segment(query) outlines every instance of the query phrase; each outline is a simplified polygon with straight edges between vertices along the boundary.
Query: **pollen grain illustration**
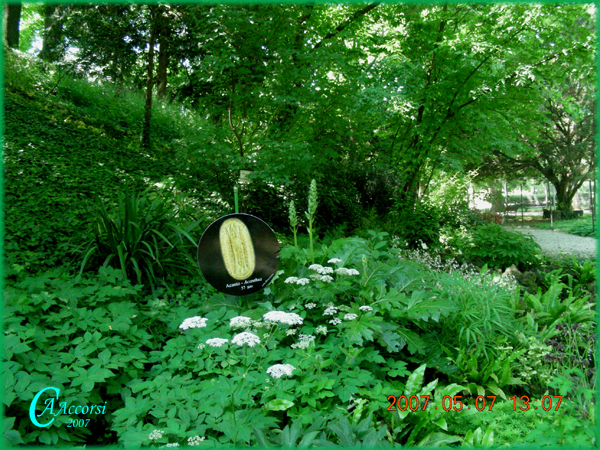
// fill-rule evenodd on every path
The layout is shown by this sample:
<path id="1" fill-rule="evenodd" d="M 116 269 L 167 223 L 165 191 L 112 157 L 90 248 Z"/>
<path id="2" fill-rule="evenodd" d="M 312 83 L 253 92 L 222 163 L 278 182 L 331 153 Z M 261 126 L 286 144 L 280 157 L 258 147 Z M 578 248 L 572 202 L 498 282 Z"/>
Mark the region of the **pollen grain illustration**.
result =
<path id="1" fill-rule="evenodd" d="M 237 280 L 243 280 L 249 278 L 255 270 L 255 255 L 252 240 L 248 229 L 243 222 L 235 218 L 224 220 L 219 230 L 219 239 L 221 252 L 225 265 L 227 271 L 231 277 Z"/>

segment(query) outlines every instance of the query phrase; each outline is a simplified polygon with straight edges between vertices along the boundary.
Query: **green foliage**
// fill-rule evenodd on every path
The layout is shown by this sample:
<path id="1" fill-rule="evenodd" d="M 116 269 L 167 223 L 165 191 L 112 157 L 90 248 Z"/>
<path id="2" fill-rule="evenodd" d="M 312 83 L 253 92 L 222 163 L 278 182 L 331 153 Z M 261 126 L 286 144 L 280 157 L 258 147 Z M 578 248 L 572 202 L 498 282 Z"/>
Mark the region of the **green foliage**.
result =
<path id="1" fill-rule="evenodd" d="M 154 319 L 136 303 L 141 286 L 133 286 L 127 281 L 121 281 L 119 273 L 108 268 L 100 271 L 98 276 L 74 281 L 67 273 L 56 270 L 33 277 L 25 277 L 13 286 L 5 287 L 4 325 L 5 331 L 5 375 L 4 414 L 9 420 L 10 438 L 13 443 L 66 445 L 86 442 L 90 439 L 99 444 L 110 441 L 109 426 L 113 412 L 122 402 L 120 395 L 126 389 L 126 385 L 144 373 L 147 349 L 156 346 L 157 342 L 147 330 Z M 106 415 L 92 416 L 90 426 L 83 428 L 65 428 L 69 420 L 78 416 L 58 415 L 49 429 L 35 428 L 29 419 L 30 403 L 38 391 L 49 386 L 60 388 L 60 400 L 74 405 L 101 404 L 107 401 Z"/>
<path id="2" fill-rule="evenodd" d="M 526 236 L 520 233 L 511 232 L 496 224 L 489 224 L 475 228 L 459 241 L 458 246 L 464 257 L 480 265 L 486 264 L 490 267 L 505 269 L 513 265 L 523 269 L 529 267 L 538 262 L 541 249 L 531 236 Z"/>
<path id="3" fill-rule="evenodd" d="M 95 219 L 92 235 L 80 250 L 82 257 L 80 274 L 90 261 L 96 269 L 100 263 L 103 267 L 110 266 L 121 269 L 133 283 L 141 284 L 148 283 L 154 288 L 159 278 L 165 279 L 172 271 L 191 272 L 196 265 L 190 255 L 190 250 L 196 246 L 196 240 L 189 235 L 201 221 L 195 222 L 183 229 L 177 226 L 176 211 L 170 203 L 160 198 L 152 198 L 149 190 L 139 194 L 126 192 L 120 201 L 116 212 L 109 214 L 104 206 L 100 206 Z"/>
<path id="4" fill-rule="evenodd" d="M 432 296 L 440 302 L 447 302 L 457 305 L 445 324 L 446 332 L 442 334 L 445 338 L 452 337 L 450 347 L 457 347 L 474 352 L 479 357 L 483 357 L 490 362 L 495 356 L 495 348 L 500 337 L 512 337 L 518 326 L 514 310 L 511 306 L 511 301 L 515 296 L 516 292 L 505 286 L 505 282 L 502 278 L 489 276 L 485 267 L 480 273 L 474 276 L 468 275 L 461 275 L 459 271 L 452 274 L 443 273 L 434 274 L 430 277 L 432 286 Z"/>
<path id="5" fill-rule="evenodd" d="M 561 445 L 567 445 L 581 447 L 593 447 L 597 441 L 596 433 L 595 400 L 595 389 L 588 386 L 582 387 L 578 384 L 578 378 L 584 374 L 578 369 L 573 369 L 557 376 L 549 383 L 555 393 L 563 398 L 560 409 L 560 413 L 554 415 L 551 420 L 539 421 L 535 429 L 525 438 L 524 443 L 535 443 L 536 446 L 543 447 Z"/>
<path id="6" fill-rule="evenodd" d="M 4 84 L 7 89 L 22 94 L 27 97 L 31 98 L 48 88 L 53 79 L 51 75 L 43 70 L 43 63 L 30 55 L 6 48 L 3 56 L 4 68 Z"/>
<path id="7" fill-rule="evenodd" d="M 567 233 L 573 234 L 585 237 L 595 237 L 596 235 L 597 226 L 593 228 L 591 216 L 586 216 L 583 218 L 555 221 L 553 223 L 554 229 Z M 532 222 L 531 226 L 536 228 L 545 229 L 550 229 L 551 225 L 550 221 L 545 221 L 541 222 Z"/>
<path id="8" fill-rule="evenodd" d="M 287 425 L 283 430 L 279 430 L 279 434 L 269 438 L 258 428 L 254 428 L 254 432 L 256 436 L 257 443 L 260 447 L 265 448 L 273 446 L 280 447 L 308 447 L 312 444 L 317 444 L 319 441 L 315 439 L 319 434 L 323 426 L 324 419 L 322 417 L 305 430 L 303 429 L 300 421 L 294 421 L 291 425 Z"/>
<path id="9" fill-rule="evenodd" d="M 560 269 L 546 275 L 548 287 L 544 294 L 540 288 L 535 295 L 525 292 L 523 297 L 524 307 L 522 320 L 527 329 L 540 334 L 546 338 L 550 338 L 557 334 L 555 327 L 562 322 L 571 325 L 577 323 L 593 323 L 596 317 L 595 304 L 585 292 L 568 286 L 560 281 Z"/>
<path id="10" fill-rule="evenodd" d="M 469 430 L 465 436 L 463 440 L 463 447 L 489 447 L 493 446 L 494 442 L 494 432 L 490 428 L 484 433 L 481 428 L 477 428 L 475 431 Z"/>
<path id="11" fill-rule="evenodd" d="M 293 233 L 294 237 L 294 246 L 297 246 L 297 238 L 298 222 L 297 213 L 295 207 L 293 199 L 290 203 L 289 208 L 289 213 L 290 227 Z"/>
<path id="12" fill-rule="evenodd" d="M 444 416 L 443 398 L 447 396 L 452 398 L 464 388 L 455 384 L 451 384 L 445 387 L 438 387 L 438 379 L 434 380 L 423 386 L 426 365 L 422 365 L 409 376 L 404 393 L 405 397 L 417 396 L 420 400 L 422 396 L 429 396 L 430 398 L 425 408 L 418 408 L 414 411 L 407 407 L 404 411 L 398 408 L 392 416 L 391 422 L 392 436 L 395 442 L 399 442 L 407 446 L 436 446 L 456 442 L 460 440 L 457 436 L 453 436 L 443 432 L 448 430 L 448 426 Z"/>
<path id="13" fill-rule="evenodd" d="M 569 233 L 585 237 L 596 237 L 597 233 L 594 227 L 592 226 L 591 221 L 580 221 L 580 223 L 575 224 L 569 229 Z"/>
<path id="14" fill-rule="evenodd" d="M 483 396 L 491 394 L 507 400 L 507 397 L 504 391 L 507 387 L 524 384 L 521 380 L 512 376 L 521 361 L 517 360 L 526 352 L 524 350 L 516 351 L 511 351 L 513 347 L 502 347 L 498 346 L 496 358 L 489 360 L 483 359 L 474 352 L 468 352 L 462 348 L 458 350 L 458 356 L 448 358 L 457 368 L 456 372 L 449 376 L 450 380 L 460 383 L 465 385 L 465 392 L 474 396 Z"/>
<path id="15" fill-rule="evenodd" d="M 398 236 L 408 244 L 410 248 L 417 248 L 424 244 L 429 247 L 435 247 L 439 245 L 441 224 L 440 223 L 440 210 L 437 208 L 424 203 L 419 203 L 414 208 L 409 205 L 401 205 L 397 206 L 398 210 L 392 214 L 390 221 L 391 233 Z"/>
<path id="16" fill-rule="evenodd" d="M 495 278 L 447 276 L 396 249 L 402 238 L 418 249 L 439 245 L 442 227 L 464 226 L 468 235 L 479 219 L 465 209 L 464 186 L 446 186 L 434 205 L 411 203 L 432 167 L 457 170 L 482 149 L 512 148 L 523 139 L 509 134 L 514 128 L 525 133 L 535 113 L 522 105 L 537 107 L 536 90 L 519 88 L 535 75 L 522 65 L 549 72 L 551 65 L 535 65 L 555 52 L 538 44 L 546 38 L 564 50 L 593 44 L 578 24 L 583 6 L 562 7 L 496 6 L 349 5 L 335 8 L 319 5 L 272 5 L 263 9 L 245 5 L 160 5 L 157 23 L 167 27 L 172 58 L 187 61 L 185 72 L 170 63 L 169 81 L 194 109 L 154 101 L 153 152 L 141 151 L 139 140 L 143 102 L 126 81 L 142 82 L 143 49 L 150 25 L 147 6 L 110 5 L 65 7 L 65 33 L 111 80 L 86 81 L 91 71 L 75 78 L 51 66 L 45 71 L 32 60 L 7 53 L 5 108 L 6 289 L 5 294 L 5 437 L 11 444 L 148 445 L 307 445 L 485 445 L 491 442 L 492 428 L 475 422 L 451 429 L 462 416 L 443 410 L 443 398 L 497 386 L 508 397 L 522 371 L 581 369 L 551 387 L 591 406 L 596 360 L 588 355 L 594 331 L 581 299 L 595 269 L 585 264 L 556 281 L 568 286 L 531 296 L 521 306 L 518 292 Z M 281 247 L 280 270 L 264 292 L 239 300 L 222 296 L 185 271 L 186 245 L 196 244 L 180 231 L 204 215 L 213 218 L 233 209 L 232 187 L 241 168 L 256 168 L 244 206 L 282 230 L 287 229 L 288 202 L 312 216 L 298 219 L 299 230 L 310 229 L 310 236 L 298 235 L 298 245 Z M 47 430 L 35 429 L 28 419 L 29 402 L 38 390 L 49 385 L 59 386 L 66 402 L 82 405 L 107 402 L 107 413 L 88 427 L 65 432 L 66 415 Z M 73 277 L 68 248 L 82 240 L 92 199 L 115 199 L 127 189 L 139 192 L 152 185 L 154 194 L 124 197 L 114 215 L 110 204 L 100 211 L 83 254 L 100 272 Z M 516 414 L 470 416 L 498 418 L 493 443 L 518 442 L 537 424 L 541 433 L 558 417 Z M 388 411 L 388 394 L 435 395 L 426 411 Z M 573 429 L 583 441 L 590 436 L 586 421 L 594 415 L 590 407 L 555 425 L 561 441 Z M 387 231 L 399 231 L 394 237 L 384 232 L 358 230 L 362 237 L 340 238 L 341 230 L 351 231 L 368 223 L 385 229 L 384 216 L 391 211 Z M 274 310 L 298 313 L 302 324 L 267 323 L 263 315 Z M 165 277 L 171 288 L 145 296 L 137 282 Z M 307 187 L 312 179 L 319 181 L 319 211 L 311 211 Z M 548 322 L 566 304 L 565 317 L 548 345 L 544 336 L 554 322 Z M 241 331 L 254 333 L 261 343 L 249 348 L 232 342 Z M 208 320 L 205 328 L 178 329 L 184 319 L 201 314 Z M 292 374 L 274 378 L 266 372 L 273 364 L 292 364 Z M 242 314 L 251 322 L 240 330 L 230 326 L 231 319 Z M 537 392 L 548 388 L 546 377 L 530 375 Z M 506 261 L 510 238 L 503 239 L 498 260 Z M 84 30 L 112 31 L 102 42 Z M 516 345 L 513 331 L 519 326 L 529 333 Z M 535 368 L 526 358 L 556 358 Z M 374 34 L 373 18 L 392 32 Z M 214 337 L 229 340 L 219 348 L 207 343 Z M 203 42 L 202 52 L 190 52 L 190 42 Z M 487 86 L 497 86 L 501 95 L 488 96 Z M 499 120 L 498 109 L 517 123 Z M 314 232 L 320 242 L 307 249 Z M 506 23 L 518 34 L 509 38 Z M 530 305 L 541 303 L 540 315 Z"/>
<path id="17" fill-rule="evenodd" d="M 458 413 L 452 413 L 448 418 L 448 431 L 453 434 L 464 435 L 463 445 L 469 447 L 483 446 L 492 440 L 494 446 L 498 448 L 522 443 L 531 431 L 535 429 L 536 425 L 554 415 L 551 411 L 547 412 L 530 408 L 526 411 L 520 410 L 518 402 L 516 407 L 512 400 L 505 401 L 500 398 L 496 398 L 491 411 L 489 411 L 491 399 L 487 398 L 484 410 L 478 411 L 472 401 L 468 403 L 471 409 L 463 410 Z M 481 399 L 478 401 L 479 409 L 482 405 Z"/>

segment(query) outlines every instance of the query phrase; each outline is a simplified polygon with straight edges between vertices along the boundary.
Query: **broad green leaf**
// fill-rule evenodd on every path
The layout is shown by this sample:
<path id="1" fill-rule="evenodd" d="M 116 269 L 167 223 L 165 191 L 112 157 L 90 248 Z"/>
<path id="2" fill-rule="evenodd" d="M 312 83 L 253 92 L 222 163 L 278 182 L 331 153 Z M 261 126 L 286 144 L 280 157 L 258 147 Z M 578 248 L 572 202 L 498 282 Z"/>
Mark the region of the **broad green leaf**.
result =
<path id="1" fill-rule="evenodd" d="M 273 399 L 265 404 L 263 407 L 268 410 L 275 411 L 284 411 L 294 406 L 294 402 L 284 399 Z"/>

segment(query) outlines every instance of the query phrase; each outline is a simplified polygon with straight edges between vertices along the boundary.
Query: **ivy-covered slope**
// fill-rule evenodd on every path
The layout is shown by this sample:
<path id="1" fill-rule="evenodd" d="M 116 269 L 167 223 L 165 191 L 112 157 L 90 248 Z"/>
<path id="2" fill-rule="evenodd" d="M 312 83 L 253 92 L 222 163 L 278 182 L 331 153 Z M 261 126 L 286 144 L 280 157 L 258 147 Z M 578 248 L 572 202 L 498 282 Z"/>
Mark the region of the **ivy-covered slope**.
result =
<path id="1" fill-rule="evenodd" d="M 68 243 L 77 243 L 78 233 L 88 220 L 91 207 L 101 199 L 117 200 L 117 192 L 126 188 L 141 188 L 140 181 L 158 182 L 168 175 L 169 169 L 163 162 L 141 150 L 133 133 L 121 128 L 106 129 L 99 118 L 82 114 L 73 103 L 36 91 L 12 91 L 7 89 L 4 98 L 4 192 L 6 269 L 10 272 L 12 265 L 19 264 L 33 271 L 66 262 Z"/>

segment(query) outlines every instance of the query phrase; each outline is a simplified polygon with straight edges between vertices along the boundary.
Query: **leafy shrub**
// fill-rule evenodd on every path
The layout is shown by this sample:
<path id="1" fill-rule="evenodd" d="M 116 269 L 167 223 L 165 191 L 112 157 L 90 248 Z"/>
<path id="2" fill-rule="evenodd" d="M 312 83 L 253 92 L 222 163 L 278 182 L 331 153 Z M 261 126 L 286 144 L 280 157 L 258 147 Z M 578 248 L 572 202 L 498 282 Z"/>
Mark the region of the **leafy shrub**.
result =
<path id="1" fill-rule="evenodd" d="M 196 241 L 189 234 L 201 221 L 196 221 L 184 229 L 176 225 L 176 211 L 167 201 L 150 198 L 149 191 L 139 194 L 125 194 L 119 203 L 118 211 L 113 215 L 109 214 L 103 204 L 99 209 L 94 224 L 92 235 L 80 250 L 83 257 L 80 274 L 88 262 L 92 262 L 97 268 L 99 263 L 104 267 L 109 265 L 122 270 L 130 280 L 140 284 L 147 282 L 154 288 L 158 278 L 164 278 L 171 270 L 189 272 L 197 266 L 187 250 L 196 246 Z"/>
<path id="2" fill-rule="evenodd" d="M 247 186 L 242 188 L 243 196 L 243 203 L 244 207 L 243 212 L 259 217 L 275 230 L 280 231 L 287 231 L 288 225 L 288 220 L 282 196 L 285 196 L 287 189 L 283 188 L 278 189 L 260 180 L 256 180 Z"/>
<path id="3" fill-rule="evenodd" d="M 541 249 L 531 236 L 526 236 L 520 233 L 511 232 L 496 224 L 490 224 L 476 228 L 458 243 L 459 248 L 462 252 L 464 257 L 480 265 L 486 264 L 490 267 L 505 269 L 514 264 L 522 270 L 538 262 L 541 254 Z"/>
<path id="4" fill-rule="evenodd" d="M 405 241 L 410 248 L 417 248 L 424 244 L 429 247 L 434 247 L 439 246 L 440 242 L 441 221 L 440 211 L 435 207 L 423 203 L 419 203 L 415 206 L 400 206 L 399 210 L 390 216 L 389 225 L 390 232 Z"/>
<path id="5" fill-rule="evenodd" d="M 27 97 L 32 97 L 36 91 L 46 87 L 51 83 L 52 76 L 44 71 L 43 64 L 39 59 L 31 55 L 5 47 L 4 56 L 4 82 L 6 87 L 14 91 L 18 91 L 24 93 Z"/>
<path id="6" fill-rule="evenodd" d="M 592 225 L 591 220 L 586 221 L 581 221 L 575 224 L 571 227 L 569 233 L 585 237 L 595 237 L 597 233 Z"/>

